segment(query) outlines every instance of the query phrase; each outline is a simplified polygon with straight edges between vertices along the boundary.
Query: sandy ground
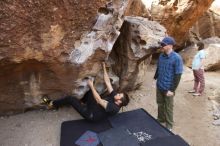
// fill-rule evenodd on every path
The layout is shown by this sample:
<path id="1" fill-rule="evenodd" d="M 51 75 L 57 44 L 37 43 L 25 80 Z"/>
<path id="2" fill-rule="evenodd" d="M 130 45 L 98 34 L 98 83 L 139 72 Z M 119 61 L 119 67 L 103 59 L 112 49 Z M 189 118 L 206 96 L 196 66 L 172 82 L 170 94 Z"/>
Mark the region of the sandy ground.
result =
<path id="1" fill-rule="evenodd" d="M 174 127 L 173 132 L 181 136 L 192 146 L 220 146 L 220 126 L 216 126 L 212 125 L 213 120 L 212 113 L 212 102 L 207 99 L 208 96 L 212 94 L 213 91 L 219 88 L 220 82 L 220 73 L 206 73 L 206 91 L 204 95 L 200 97 L 194 97 L 186 92 L 190 90 L 193 84 L 193 78 L 191 70 L 186 69 L 183 76 L 180 84 L 177 90 L 175 98 L 174 113 L 174 117 L 175 123 Z M 62 122 L 68 120 L 81 119 L 80 115 L 74 111 L 71 107 L 67 108 L 63 108 L 58 111 L 30 111 L 23 114 L 20 114 L 8 117 L 0 117 L 0 146 L 59 146 L 60 136 L 60 127 Z M 157 107 L 155 99 L 155 87 L 153 81 L 154 67 L 149 67 L 148 71 L 146 74 L 146 79 L 142 87 L 131 94 L 132 99 L 128 107 L 125 108 L 124 111 L 140 108 L 144 108 L 151 114 L 155 117 L 157 116 Z"/>

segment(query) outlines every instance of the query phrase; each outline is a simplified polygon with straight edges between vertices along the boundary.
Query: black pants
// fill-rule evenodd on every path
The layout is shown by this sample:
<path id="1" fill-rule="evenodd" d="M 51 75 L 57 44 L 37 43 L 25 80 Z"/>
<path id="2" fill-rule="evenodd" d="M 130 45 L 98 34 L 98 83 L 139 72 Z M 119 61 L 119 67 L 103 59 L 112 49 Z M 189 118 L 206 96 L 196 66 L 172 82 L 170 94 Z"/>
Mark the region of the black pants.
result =
<path id="1" fill-rule="evenodd" d="M 83 117 L 87 120 L 92 121 L 96 121 L 99 119 L 96 119 L 93 112 L 92 113 L 92 108 L 94 108 L 94 106 L 99 106 L 93 97 L 92 91 L 91 90 L 87 92 L 82 99 L 83 100 L 80 100 L 73 96 L 66 96 L 60 99 L 55 100 L 53 101 L 53 105 L 57 108 L 61 107 L 62 106 L 70 105 Z M 84 104 L 80 103 L 82 102 L 86 104 Z"/>

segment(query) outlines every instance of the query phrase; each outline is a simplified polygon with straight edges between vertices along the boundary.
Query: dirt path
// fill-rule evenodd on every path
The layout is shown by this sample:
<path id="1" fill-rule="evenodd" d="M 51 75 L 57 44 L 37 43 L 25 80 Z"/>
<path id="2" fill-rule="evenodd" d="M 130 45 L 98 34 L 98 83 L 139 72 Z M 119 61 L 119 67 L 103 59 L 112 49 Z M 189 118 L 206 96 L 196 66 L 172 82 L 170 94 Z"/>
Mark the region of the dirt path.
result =
<path id="1" fill-rule="evenodd" d="M 213 126 L 212 124 L 213 120 L 212 115 L 212 104 L 207 98 L 220 84 L 220 73 L 206 73 L 206 92 L 203 96 L 199 97 L 194 97 L 186 92 L 191 88 L 193 83 L 193 79 L 191 71 L 186 69 L 180 84 L 177 91 L 175 98 L 174 117 L 175 122 L 174 129 L 174 133 L 178 134 L 184 138 L 188 142 L 193 146 L 220 146 L 220 126 Z M 64 108 L 58 111 L 33 111 L 22 114 L 17 115 L 8 117 L 1 117 L 0 122 L 0 146 L 59 146 L 60 134 L 60 126 L 62 122 L 68 120 L 72 120 L 81 118 L 80 115 L 70 108 Z M 152 83 L 153 81 L 154 67 L 150 67 L 148 72 L 146 74 L 146 80 L 141 88 L 137 90 L 132 93 L 132 98 L 131 102 L 128 107 L 125 108 L 124 111 L 130 110 L 138 108 L 143 108 L 145 109 L 156 118 L 157 112 L 157 106 L 155 100 L 155 88 Z"/>

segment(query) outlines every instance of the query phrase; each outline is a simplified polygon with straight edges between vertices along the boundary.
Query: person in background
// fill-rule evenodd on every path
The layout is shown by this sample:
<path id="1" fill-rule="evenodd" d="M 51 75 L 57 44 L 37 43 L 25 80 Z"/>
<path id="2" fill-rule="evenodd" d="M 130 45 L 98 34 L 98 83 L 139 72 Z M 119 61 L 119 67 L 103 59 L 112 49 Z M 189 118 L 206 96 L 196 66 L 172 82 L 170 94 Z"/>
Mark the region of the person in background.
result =
<path id="1" fill-rule="evenodd" d="M 161 124 L 165 124 L 166 127 L 170 130 L 172 130 L 173 126 L 173 115 L 174 99 L 175 91 L 179 83 L 181 78 L 181 74 L 183 73 L 183 62 L 181 57 L 178 53 L 174 52 L 173 48 L 175 44 L 175 40 L 171 37 L 167 36 L 169 37 L 166 37 L 160 42 L 161 46 L 161 53 L 158 60 L 157 67 L 154 77 L 155 81 L 156 79 L 156 99 L 158 107 L 158 114 L 157 119 Z"/>
<path id="2" fill-rule="evenodd" d="M 204 64 L 205 54 L 204 47 L 204 43 L 200 42 L 198 43 L 197 44 L 198 48 L 198 52 L 197 53 L 194 57 L 192 64 L 192 68 L 194 77 L 194 86 L 193 90 L 189 91 L 189 93 L 193 93 L 193 96 L 201 96 L 204 90 L 205 86 L 204 69 Z"/>

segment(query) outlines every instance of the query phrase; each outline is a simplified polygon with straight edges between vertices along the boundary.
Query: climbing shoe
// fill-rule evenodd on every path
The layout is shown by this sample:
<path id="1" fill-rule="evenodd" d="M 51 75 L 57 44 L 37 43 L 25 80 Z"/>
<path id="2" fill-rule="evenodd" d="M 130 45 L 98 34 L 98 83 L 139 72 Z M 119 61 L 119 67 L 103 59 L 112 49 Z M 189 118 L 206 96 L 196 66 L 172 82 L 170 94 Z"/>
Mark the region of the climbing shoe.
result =
<path id="1" fill-rule="evenodd" d="M 43 95 L 42 98 L 41 96 L 42 104 L 49 105 L 51 101 L 51 99 L 47 96 L 49 95 Z"/>
<path id="2" fill-rule="evenodd" d="M 47 107 L 47 109 L 54 109 L 53 102 L 47 95 L 43 95 L 41 98 L 42 102 L 42 104 L 46 105 Z"/>

